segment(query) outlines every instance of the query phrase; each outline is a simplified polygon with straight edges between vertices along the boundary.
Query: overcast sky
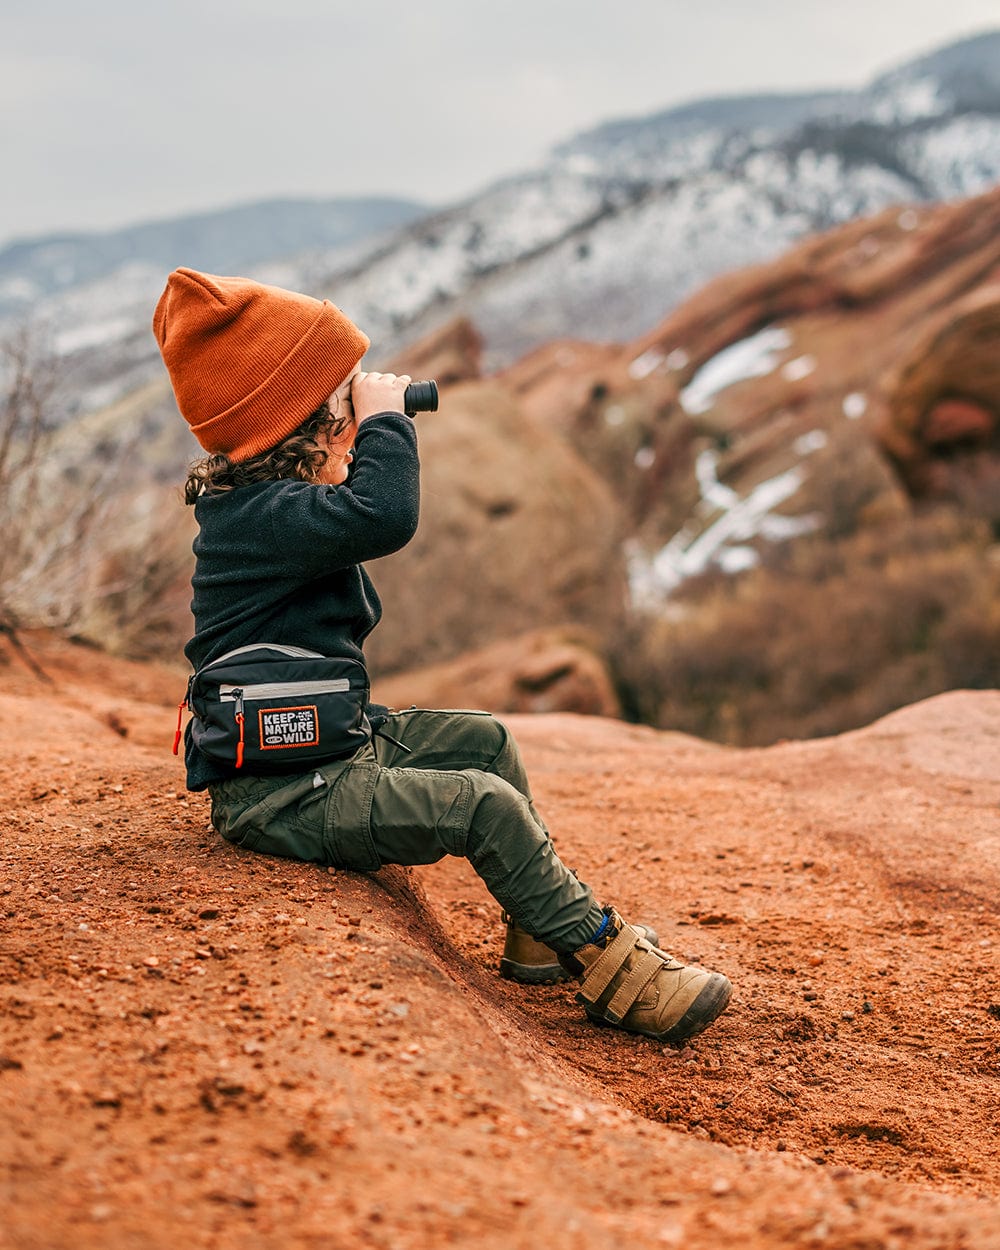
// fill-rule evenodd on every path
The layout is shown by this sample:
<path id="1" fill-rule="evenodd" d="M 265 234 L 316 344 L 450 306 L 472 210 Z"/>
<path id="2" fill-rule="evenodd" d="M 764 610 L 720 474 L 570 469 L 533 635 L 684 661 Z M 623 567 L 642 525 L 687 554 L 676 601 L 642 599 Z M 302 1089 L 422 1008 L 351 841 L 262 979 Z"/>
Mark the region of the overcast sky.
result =
<path id="1" fill-rule="evenodd" d="M 607 119 L 648 114 L 697 97 L 735 92 L 861 85 L 874 74 L 954 39 L 1000 26 L 1000 0 L 454 0 L 89 0 L 2 0 L 0 11 L 0 124 L 3 188 L 0 198 L 0 241 L 62 229 L 97 229 L 274 196 L 388 193 L 441 203 L 472 193 L 499 176 L 532 166 L 553 143 Z"/>

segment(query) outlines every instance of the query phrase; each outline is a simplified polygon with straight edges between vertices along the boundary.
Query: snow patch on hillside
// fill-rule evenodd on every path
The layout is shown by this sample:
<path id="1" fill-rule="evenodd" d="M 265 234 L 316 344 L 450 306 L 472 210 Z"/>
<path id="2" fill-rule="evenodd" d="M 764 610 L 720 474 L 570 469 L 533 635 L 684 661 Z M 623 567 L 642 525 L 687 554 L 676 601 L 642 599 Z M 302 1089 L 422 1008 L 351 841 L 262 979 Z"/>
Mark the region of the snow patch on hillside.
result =
<path id="1" fill-rule="evenodd" d="M 770 326 L 749 337 L 729 345 L 701 367 L 680 394 L 680 403 L 688 415 L 700 415 L 710 410 L 718 393 L 739 381 L 767 376 L 778 366 L 780 354 L 790 347 L 792 340 L 790 333 L 786 329 Z"/>
<path id="2" fill-rule="evenodd" d="M 700 531 L 696 523 L 690 521 L 651 557 L 634 543 L 627 550 L 629 588 L 632 605 L 640 610 L 656 610 L 687 579 L 707 572 L 713 564 L 728 574 L 747 570 L 759 562 L 759 552 L 748 543 L 756 539 L 778 542 L 814 532 L 822 526 L 822 516 L 812 513 L 789 517 L 774 511 L 797 493 L 806 479 L 805 469 L 800 463 L 757 485 L 743 497 L 718 479 L 718 453 L 708 448 L 698 455 L 694 468 L 701 495 L 694 512 L 719 513 L 715 520 Z M 826 436 L 819 430 L 798 438 L 794 450 L 804 457 L 826 446 Z"/>

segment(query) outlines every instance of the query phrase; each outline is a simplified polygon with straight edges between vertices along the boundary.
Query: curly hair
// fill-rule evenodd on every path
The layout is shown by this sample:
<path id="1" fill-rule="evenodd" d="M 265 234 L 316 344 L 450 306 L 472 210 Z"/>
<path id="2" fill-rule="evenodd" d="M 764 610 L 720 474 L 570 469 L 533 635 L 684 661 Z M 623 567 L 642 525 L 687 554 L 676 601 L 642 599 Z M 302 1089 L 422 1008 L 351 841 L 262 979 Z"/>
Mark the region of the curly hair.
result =
<path id="1" fill-rule="evenodd" d="M 224 454 L 214 454 L 191 464 L 184 488 L 185 504 L 193 505 L 200 496 L 227 492 L 239 487 L 266 481 L 293 479 L 314 482 L 328 458 L 328 451 L 318 444 L 321 437 L 337 440 L 350 428 L 353 419 L 350 412 L 333 411 L 325 400 L 301 425 L 279 444 L 243 462 L 234 463 Z"/>

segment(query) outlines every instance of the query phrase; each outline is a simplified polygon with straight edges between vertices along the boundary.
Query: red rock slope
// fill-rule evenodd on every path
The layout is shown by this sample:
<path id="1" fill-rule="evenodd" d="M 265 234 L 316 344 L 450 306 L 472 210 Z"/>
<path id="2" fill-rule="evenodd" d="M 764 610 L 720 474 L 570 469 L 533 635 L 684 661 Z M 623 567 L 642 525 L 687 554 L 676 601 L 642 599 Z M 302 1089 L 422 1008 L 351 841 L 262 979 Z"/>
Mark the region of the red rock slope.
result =
<path id="1" fill-rule="evenodd" d="M 567 987 L 522 990 L 494 977 L 500 932 L 497 910 L 462 863 L 364 878 L 235 852 L 208 831 L 205 802 L 184 793 L 179 770 L 165 750 L 178 676 L 35 640 L 35 652 L 54 680 L 44 685 L 12 659 L 3 670 L 0 735 L 5 762 L 0 836 L 0 1245 L 24 1250 L 101 1247 L 517 1247 L 541 1244 L 780 1247 L 1000 1247 L 1000 1171 L 995 1146 L 1000 1014 L 997 911 L 1000 894 L 1000 693 L 950 693 L 843 737 L 741 752 L 587 716 L 514 717 L 538 791 L 567 859 L 629 914 L 656 922 L 666 946 L 728 971 L 738 989 L 731 1009 L 713 1030 L 680 1052 L 584 1023 Z"/>

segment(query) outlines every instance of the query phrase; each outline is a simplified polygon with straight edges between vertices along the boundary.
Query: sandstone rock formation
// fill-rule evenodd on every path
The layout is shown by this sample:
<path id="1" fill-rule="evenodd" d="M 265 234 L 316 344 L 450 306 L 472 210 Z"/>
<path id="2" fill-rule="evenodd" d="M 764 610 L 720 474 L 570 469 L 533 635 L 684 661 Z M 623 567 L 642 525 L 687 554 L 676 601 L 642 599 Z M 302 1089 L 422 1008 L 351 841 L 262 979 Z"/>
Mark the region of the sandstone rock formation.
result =
<path id="1" fill-rule="evenodd" d="M 543 629 L 470 651 L 449 662 L 408 671 L 377 681 L 373 694 L 376 700 L 397 708 L 412 706 L 451 708 L 476 708 L 498 713 L 541 713 L 557 711 L 612 717 L 621 715 L 621 706 L 610 674 L 594 638 L 577 628 Z"/>
<path id="2" fill-rule="evenodd" d="M 441 388 L 480 377 L 483 344 L 481 336 L 469 320 L 461 317 L 449 322 L 444 326 L 412 345 L 388 362 L 386 370 L 397 373 L 407 373 L 415 379 L 434 378 Z"/>
<path id="3" fill-rule="evenodd" d="M 0 1225 L 2 1239 L 17 1250 L 303 1249 L 310 1247 L 562 1246 L 848 1250 L 1000 1250 L 1000 1162 L 996 1150 L 996 1086 L 1000 1025 L 996 816 L 1000 793 L 1000 693 L 952 693 L 847 736 L 745 753 L 590 716 L 513 717 L 538 804 L 566 859 L 609 900 L 656 925 L 665 947 L 730 974 L 735 999 L 715 1026 L 681 1050 L 586 1023 L 570 986 L 526 987 L 499 980 L 500 912 L 464 861 L 449 857 L 433 868 L 353 874 L 241 852 L 209 830 L 206 796 L 185 794 L 179 763 L 168 754 L 174 714 L 161 672 L 30 638 L 48 684 L 10 659 L 0 702 Z"/>
<path id="4" fill-rule="evenodd" d="M 544 626 L 581 622 L 608 644 L 621 624 L 624 608 L 624 564 L 621 516 L 611 492 L 565 441 L 526 417 L 515 397 L 499 382 L 464 383 L 450 389 L 440 413 L 418 415 L 422 468 L 421 522 L 416 537 L 403 552 L 373 563 L 370 568 L 387 611 L 366 647 L 375 675 L 450 658 L 466 650 Z"/>
<path id="5" fill-rule="evenodd" d="M 719 518 L 724 490 L 706 493 L 706 476 L 744 498 L 761 485 L 793 470 L 802 481 L 779 507 L 779 516 L 810 513 L 812 491 L 837 460 L 840 470 L 867 484 L 866 496 L 952 497 L 977 514 L 994 518 L 1000 387 L 992 344 L 997 326 L 1000 273 L 1000 190 L 970 200 L 927 208 L 895 208 L 809 239 L 772 263 L 728 274 L 709 283 L 646 335 L 620 348 L 563 342 L 541 348 L 504 374 L 535 419 L 567 433 L 586 456 L 609 472 L 640 533 L 650 543 L 682 532 L 688 547 Z M 837 519 L 821 515 L 820 530 Z"/>
<path id="6" fill-rule="evenodd" d="M 918 500 L 953 500 L 969 510 L 987 517 L 1000 533 L 1000 279 L 1000 249 L 994 249 L 995 264 L 978 287 L 964 298 L 937 311 L 904 357 L 889 389 L 888 410 L 877 435 L 911 494 Z"/>

